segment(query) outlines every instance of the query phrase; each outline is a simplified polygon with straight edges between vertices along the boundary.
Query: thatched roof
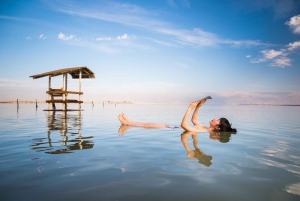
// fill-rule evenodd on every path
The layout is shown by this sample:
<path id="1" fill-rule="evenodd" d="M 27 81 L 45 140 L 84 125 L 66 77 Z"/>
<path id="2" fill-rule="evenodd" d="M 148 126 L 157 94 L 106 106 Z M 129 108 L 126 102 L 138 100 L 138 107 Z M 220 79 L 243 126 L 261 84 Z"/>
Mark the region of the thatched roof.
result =
<path id="1" fill-rule="evenodd" d="M 47 72 L 40 74 L 29 76 L 32 77 L 34 79 L 36 79 L 47 76 L 51 76 L 52 77 L 64 74 L 65 73 L 69 73 L 72 77 L 74 79 L 79 79 L 79 75 L 80 69 L 82 72 L 82 78 L 87 78 L 87 79 L 91 78 L 95 78 L 95 76 L 93 72 L 88 68 L 85 66 L 81 66 L 83 67 L 78 67 L 66 68 L 53 71 Z"/>

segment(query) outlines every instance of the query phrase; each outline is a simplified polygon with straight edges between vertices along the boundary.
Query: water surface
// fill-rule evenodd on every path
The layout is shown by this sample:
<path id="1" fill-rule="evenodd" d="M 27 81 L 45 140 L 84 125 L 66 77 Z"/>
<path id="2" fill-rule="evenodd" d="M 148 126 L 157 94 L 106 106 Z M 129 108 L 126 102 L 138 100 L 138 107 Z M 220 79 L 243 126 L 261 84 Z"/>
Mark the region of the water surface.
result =
<path id="1" fill-rule="evenodd" d="M 173 125 L 179 125 L 187 105 L 144 105 L 132 104 L 116 105 L 88 104 L 83 104 L 83 112 L 68 112 L 65 116 L 62 112 L 50 113 L 43 111 L 48 106 L 40 104 L 36 111 L 34 104 L 21 104 L 18 112 L 15 104 L 1 104 L 0 131 L 0 200 L 160 200 L 300 200 L 300 107 L 276 106 L 218 106 L 206 105 L 200 110 L 199 119 L 205 124 L 214 117 L 227 117 L 238 130 L 238 134 L 217 135 L 213 136 L 208 133 L 186 134 L 180 129 L 148 129 L 132 127 L 121 127 L 117 117 L 123 111 L 129 118 L 139 121 L 166 123 Z"/>

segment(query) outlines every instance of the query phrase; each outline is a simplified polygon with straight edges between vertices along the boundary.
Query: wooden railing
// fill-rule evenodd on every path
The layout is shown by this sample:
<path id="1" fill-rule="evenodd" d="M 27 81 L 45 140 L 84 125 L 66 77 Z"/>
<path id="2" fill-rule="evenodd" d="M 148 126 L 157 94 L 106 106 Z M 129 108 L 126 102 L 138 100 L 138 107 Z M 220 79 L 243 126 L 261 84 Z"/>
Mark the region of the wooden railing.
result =
<path id="1" fill-rule="evenodd" d="M 50 95 L 51 99 L 50 100 L 46 100 L 47 103 L 52 103 L 53 108 L 55 109 L 55 103 L 83 103 L 83 101 L 81 101 L 74 99 L 67 99 L 68 94 L 75 94 L 82 95 L 83 93 L 84 92 L 69 91 L 65 91 L 61 88 L 62 89 L 53 89 L 51 87 L 49 91 L 46 91 L 46 93 Z M 61 99 L 54 99 L 54 97 L 63 97 L 64 94 L 65 96 L 65 100 Z"/>

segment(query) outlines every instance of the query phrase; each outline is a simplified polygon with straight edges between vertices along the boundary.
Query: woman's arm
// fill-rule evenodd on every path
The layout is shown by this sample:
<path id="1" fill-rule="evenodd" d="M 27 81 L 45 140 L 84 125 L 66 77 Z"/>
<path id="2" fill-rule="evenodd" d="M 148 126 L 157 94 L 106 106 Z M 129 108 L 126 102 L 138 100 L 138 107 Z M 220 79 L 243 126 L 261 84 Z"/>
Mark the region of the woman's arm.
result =
<path id="1" fill-rule="evenodd" d="M 206 101 L 206 99 L 201 100 L 198 104 L 197 104 L 194 112 L 192 116 L 192 119 L 191 120 L 194 125 L 199 125 L 203 126 L 198 120 L 198 115 L 199 109 Z"/>
<path id="2" fill-rule="evenodd" d="M 184 130 L 194 132 L 199 132 L 199 130 L 195 128 L 188 125 L 188 121 L 191 111 L 196 107 L 199 102 L 200 101 L 195 101 L 191 103 L 190 104 L 182 120 L 181 126 Z"/>

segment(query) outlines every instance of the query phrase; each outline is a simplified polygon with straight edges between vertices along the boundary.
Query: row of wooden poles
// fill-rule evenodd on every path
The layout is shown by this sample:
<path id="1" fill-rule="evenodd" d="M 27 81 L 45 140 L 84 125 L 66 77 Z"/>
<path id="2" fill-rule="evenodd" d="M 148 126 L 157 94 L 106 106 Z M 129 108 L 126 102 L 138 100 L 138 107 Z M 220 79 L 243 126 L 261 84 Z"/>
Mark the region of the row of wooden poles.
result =
<path id="1" fill-rule="evenodd" d="M 19 102 L 17 98 L 17 111 L 19 108 Z M 37 99 L 36 101 L 36 108 L 38 108 Z M 92 100 L 92 104 L 94 108 L 94 104 Z M 104 101 L 103 103 L 103 108 L 104 106 Z"/>
<path id="2" fill-rule="evenodd" d="M 17 98 L 17 110 L 19 110 L 19 102 Z M 38 108 L 37 99 L 36 101 L 36 108 Z M 94 108 L 94 104 L 92 100 L 92 104 Z M 104 101 L 103 103 L 103 108 L 104 106 Z M 115 105 L 116 107 L 116 104 Z"/>
<path id="3" fill-rule="evenodd" d="M 17 98 L 17 109 L 19 109 L 19 102 Z M 37 99 L 36 101 L 36 108 L 38 108 Z"/>

